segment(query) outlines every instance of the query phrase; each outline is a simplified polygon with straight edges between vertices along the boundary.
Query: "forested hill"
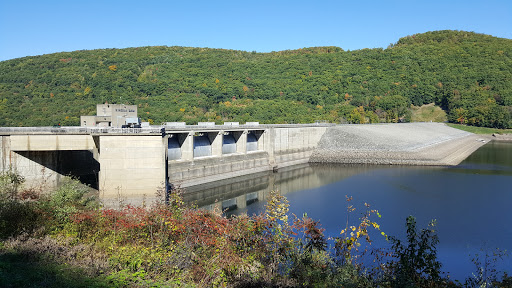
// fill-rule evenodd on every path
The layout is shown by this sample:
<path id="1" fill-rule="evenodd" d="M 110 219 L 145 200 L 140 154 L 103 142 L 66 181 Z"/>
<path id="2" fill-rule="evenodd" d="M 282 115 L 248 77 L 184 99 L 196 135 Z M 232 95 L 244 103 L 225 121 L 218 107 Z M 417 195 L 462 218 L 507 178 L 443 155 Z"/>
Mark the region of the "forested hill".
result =
<path id="1" fill-rule="evenodd" d="M 258 121 L 262 123 L 301 123 L 322 120 L 353 123 L 409 120 L 411 107 L 434 102 L 447 111 L 450 121 L 501 128 L 511 127 L 512 99 L 512 40 L 461 31 L 438 31 L 404 37 L 386 49 L 367 49 L 348 51 L 335 47 L 322 47 L 267 53 L 246 52 L 230 50 L 175 47 L 147 47 L 66 52 L 16 59 L 0 62 L 0 126 L 79 125 L 79 115 L 94 115 L 97 103 L 121 103 L 138 105 L 140 118 L 155 124 L 171 121 L 185 121 L 191 125 L 201 121 Z"/>

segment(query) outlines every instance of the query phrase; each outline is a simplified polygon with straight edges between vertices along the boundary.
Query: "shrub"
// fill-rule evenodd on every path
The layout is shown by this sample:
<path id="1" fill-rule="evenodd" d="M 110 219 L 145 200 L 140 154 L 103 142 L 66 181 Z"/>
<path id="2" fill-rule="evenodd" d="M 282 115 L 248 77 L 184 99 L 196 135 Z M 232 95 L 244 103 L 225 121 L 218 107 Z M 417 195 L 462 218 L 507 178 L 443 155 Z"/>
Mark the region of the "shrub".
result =
<path id="1" fill-rule="evenodd" d="M 85 197 L 90 192 L 90 188 L 81 183 L 79 180 L 69 177 L 65 177 L 57 189 L 47 195 L 45 195 L 40 203 L 40 206 L 46 213 L 51 215 L 57 222 L 57 223 L 62 225 L 71 222 L 71 216 L 80 211 L 87 210 L 91 210 L 98 207 L 98 205 L 95 201 L 94 197 Z"/>
<path id="2" fill-rule="evenodd" d="M 0 203 L 7 201 L 14 200 L 18 198 L 18 191 L 22 186 L 25 181 L 25 178 L 14 171 L 8 170 L 0 173 Z"/>
<path id="3" fill-rule="evenodd" d="M 447 284 L 441 276 L 441 264 L 437 259 L 437 250 L 436 246 L 439 242 L 435 226 L 435 220 L 430 222 L 427 229 L 423 229 L 418 232 L 416 226 L 416 220 L 412 215 L 406 218 L 407 238 L 407 243 L 404 244 L 401 240 L 393 236 L 388 238 L 392 244 L 392 249 L 395 257 L 399 259 L 388 264 L 391 268 L 390 282 L 393 287 L 443 287 Z"/>
<path id="4" fill-rule="evenodd" d="M 19 190 L 23 187 L 24 177 L 11 170 L 4 172 L 0 173 L 0 239 L 4 239 L 18 234 L 24 231 L 32 231 L 36 226 L 38 215 L 37 215 L 34 203 L 19 200 L 18 194 Z"/>

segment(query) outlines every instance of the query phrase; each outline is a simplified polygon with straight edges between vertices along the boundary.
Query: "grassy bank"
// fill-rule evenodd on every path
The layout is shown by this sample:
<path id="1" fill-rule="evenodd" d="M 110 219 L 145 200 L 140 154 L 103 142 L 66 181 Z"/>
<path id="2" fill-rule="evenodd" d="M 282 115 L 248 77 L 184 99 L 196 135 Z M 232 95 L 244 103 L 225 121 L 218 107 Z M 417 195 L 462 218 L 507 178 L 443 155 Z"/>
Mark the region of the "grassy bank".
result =
<path id="1" fill-rule="evenodd" d="M 447 125 L 451 127 L 465 131 L 476 134 L 505 134 L 512 134 L 512 129 L 500 129 L 484 127 L 468 126 L 466 125 L 449 123 Z"/>
<path id="2" fill-rule="evenodd" d="M 469 278 L 465 283 L 452 282 L 441 270 L 441 264 L 437 259 L 436 245 L 438 241 L 434 222 L 424 229 L 417 228 L 414 216 L 406 219 L 407 239 L 403 240 L 387 235 L 379 230 L 379 213 L 368 205 L 355 211 L 348 197 L 346 211 L 361 215 L 355 223 L 343 223 L 339 236 L 328 242 L 320 223 L 306 216 L 300 217 L 288 214 L 288 203 L 285 197 L 273 192 L 269 196 L 265 212 L 257 216 L 224 217 L 220 211 L 203 211 L 184 205 L 179 191 L 172 191 L 169 203 L 158 202 L 146 207 L 123 206 L 119 209 L 106 209 L 86 196 L 88 191 L 75 180 L 69 179 L 56 191 L 41 191 L 23 188 L 23 177 L 9 172 L 0 175 L 0 287 L 472 287 L 491 284 L 500 287 L 509 287 L 511 278 L 498 272 L 493 272 L 491 266 L 477 267 L 477 271 L 486 273 Z M 393 247 L 386 251 L 372 249 L 370 243 L 373 237 L 386 237 Z"/>
<path id="3" fill-rule="evenodd" d="M 411 106 L 411 110 L 412 114 L 411 121 L 414 122 L 447 122 L 448 120 L 446 112 L 439 107 L 434 105 L 434 103 L 424 105 L 420 106 Z"/>

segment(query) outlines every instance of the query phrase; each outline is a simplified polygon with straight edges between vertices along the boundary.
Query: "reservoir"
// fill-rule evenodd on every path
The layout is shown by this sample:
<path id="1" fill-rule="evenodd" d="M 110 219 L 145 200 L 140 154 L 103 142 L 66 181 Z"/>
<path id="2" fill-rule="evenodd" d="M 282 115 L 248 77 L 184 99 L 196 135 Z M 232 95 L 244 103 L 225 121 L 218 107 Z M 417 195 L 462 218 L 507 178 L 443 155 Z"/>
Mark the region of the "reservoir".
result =
<path id="1" fill-rule="evenodd" d="M 512 143 L 490 142 L 480 148 L 457 166 L 444 167 L 430 166 L 348 165 L 307 164 L 289 167 L 275 172 L 266 172 L 187 188 L 184 195 L 185 201 L 204 209 L 224 209 L 228 215 L 246 213 L 250 215 L 264 212 L 266 198 L 271 190 L 277 190 L 288 198 L 290 211 L 300 217 L 305 213 L 313 219 L 319 220 L 327 236 L 336 237 L 345 226 L 346 218 L 346 196 L 353 196 L 352 203 L 357 210 L 350 214 L 350 225 L 356 225 L 366 202 L 378 210 L 383 217 L 374 219 L 385 233 L 405 240 L 405 218 L 410 215 L 416 217 L 418 228 L 426 228 L 431 219 L 435 219 L 440 242 L 437 246 L 439 259 L 443 265 L 442 270 L 449 273 L 450 277 L 462 281 L 478 270 L 471 260 L 477 253 L 483 258 L 486 252 L 491 254 L 497 248 L 512 252 Z M 512 273 L 512 254 L 498 262 L 498 270 Z M 378 233 L 374 233 L 372 247 L 386 247 L 390 245 Z"/>

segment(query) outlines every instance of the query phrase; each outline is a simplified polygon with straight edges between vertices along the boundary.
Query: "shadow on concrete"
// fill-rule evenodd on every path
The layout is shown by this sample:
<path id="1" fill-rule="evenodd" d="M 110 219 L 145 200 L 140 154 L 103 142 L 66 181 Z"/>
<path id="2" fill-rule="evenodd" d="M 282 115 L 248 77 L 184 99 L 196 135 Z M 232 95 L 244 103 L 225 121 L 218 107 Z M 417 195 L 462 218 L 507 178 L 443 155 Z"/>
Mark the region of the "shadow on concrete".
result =
<path id="1" fill-rule="evenodd" d="M 84 184 L 98 190 L 99 186 L 98 181 L 98 175 L 100 168 L 99 162 L 94 159 L 92 151 L 84 150 L 74 150 L 70 151 L 19 151 L 18 154 L 31 160 L 59 174 L 74 177 Z"/>

